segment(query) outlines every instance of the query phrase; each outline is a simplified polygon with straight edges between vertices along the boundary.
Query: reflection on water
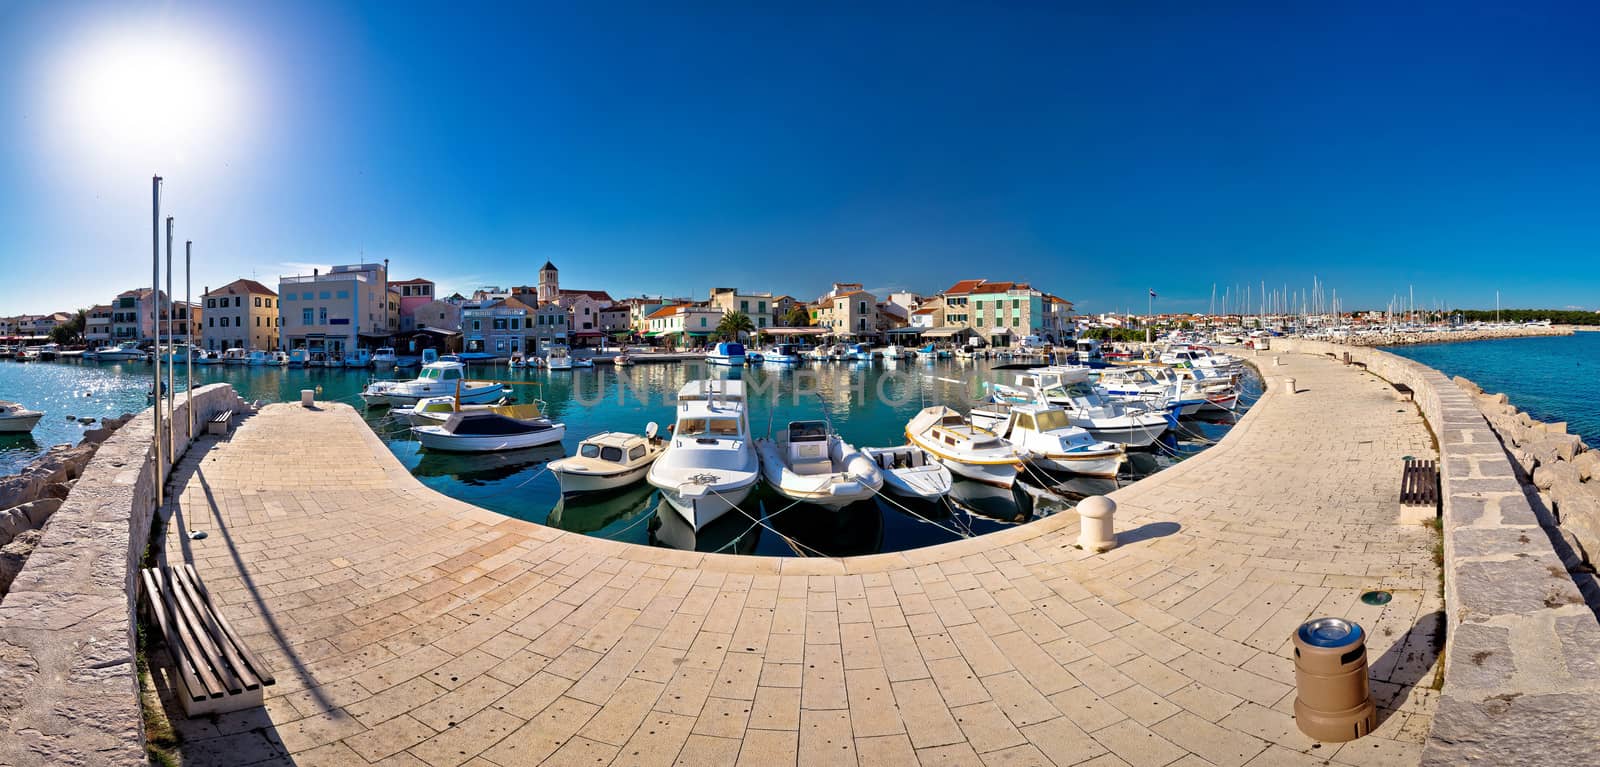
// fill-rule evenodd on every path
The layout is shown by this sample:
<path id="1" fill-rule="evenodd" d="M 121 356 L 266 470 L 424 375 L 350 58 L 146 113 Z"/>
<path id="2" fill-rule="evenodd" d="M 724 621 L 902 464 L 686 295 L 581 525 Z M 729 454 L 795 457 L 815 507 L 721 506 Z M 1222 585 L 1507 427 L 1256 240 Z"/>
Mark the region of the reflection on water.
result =
<path id="1" fill-rule="evenodd" d="M 904 360 L 893 362 L 847 362 L 741 369 L 701 364 L 642 364 L 618 369 L 610 366 L 563 372 L 474 365 L 471 378 L 509 382 L 519 401 L 544 400 L 549 417 L 567 424 L 565 444 L 494 454 L 460 454 L 427 452 L 413 439 L 408 425 L 385 409 L 365 410 L 365 420 L 422 483 L 444 494 L 506 515 L 596 537 L 696 551 L 788 556 L 841 556 L 905 550 L 979 535 L 1067 510 L 1085 496 L 1103 494 L 1176 463 L 1216 442 L 1236 419 L 1231 413 L 1211 412 L 1181 421 L 1180 428 L 1147 451 L 1130 453 L 1123 476 L 1116 479 L 1093 479 L 1028 470 L 1015 490 L 1003 490 L 960 479 L 950 497 L 934 502 L 916 502 L 886 495 L 836 511 L 792 502 L 763 487 L 739 511 L 730 513 L 696 533 L 644 482 L 612 495 L 563 499 L 548 463 L 573 450 L 581 439 L 602 431 L 642 432 L 647 422 L 673 423 L 673 395 L 687 381 L 710 377 L 741 379 L 747 385 L 754 434 L 765 437 L 791 420 L 825 417 L 846 440 L 859 447 L 902 445 L 904 425 L 922 407 L 942 403 L 965 413 L 992 381 L 1010 382 L 1014 372 L 981 360 Z M 64 418 L 68 414 L 103 416 L 142 409 L 151 366 L 54 363 L 28 365 L 0 363 L 0 397 L 42 404 L 47 414 L 36 434 L 0 438 L 0 462 L 11 456 L 31 457 L 55 442 L 75 441 L 83 427 Z M 317 388 L 320 399 L 361 406 L 358 394 L 372 377 L 395 377 L 393 371 L 212 366 L 196 369 L 197 383 L 229 382 L 248 400 L 295 401 L 300 389 Z M 1259 395 L 1259 379 L 1246 375 L 1245 403 Z"/>

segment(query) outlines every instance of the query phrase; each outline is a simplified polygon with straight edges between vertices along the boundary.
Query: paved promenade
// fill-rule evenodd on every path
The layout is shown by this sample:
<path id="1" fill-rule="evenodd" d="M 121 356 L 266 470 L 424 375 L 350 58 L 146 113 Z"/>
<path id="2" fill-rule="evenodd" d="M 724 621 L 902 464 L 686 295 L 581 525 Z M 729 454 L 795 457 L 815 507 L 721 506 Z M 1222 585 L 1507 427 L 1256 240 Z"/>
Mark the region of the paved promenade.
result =
<path id="1" fill-rule="evenodd" d="M 1434 710 L 1435 634 L 1443 626 L 1432 530 L 1395 525 L 1400 458 L 1433 455 L 1421 417 L 1376 378 L 1319 358 L 1287 355 L 1266 373 L 1298 378 L 1300 394 L 1271 393 L 1218 447 L 1116 494 L 1121 547 L 1100 556 L 1076 550 L 1077 517 L 1068 513 L 966 542 L 844 561 L 713 556 L 609 543 L 509 519 L 436 494 L 412 479 L 352 409 L 273 405 L 246 420 L 227 442 L 197 446 L 175 476 L 177 522 L 165 541 L 167 557 L 192 561 L 234 624 L 277 672 L 265 709 L 192 721 L 177 718 L 185 764 L 587 765 L 756 764 L 1189 765 L 1416 764 Z M 1301 621 L 1320 614 L 1351 617 L 1367 627 L 1381 724 L 1375 734 L 1348 744 L 1315 744 L 1294 728 L 1290 633 Z M 1357 597 L 1370 588 L 1394 592 L 1387 606 L 1365 606 Z"/>

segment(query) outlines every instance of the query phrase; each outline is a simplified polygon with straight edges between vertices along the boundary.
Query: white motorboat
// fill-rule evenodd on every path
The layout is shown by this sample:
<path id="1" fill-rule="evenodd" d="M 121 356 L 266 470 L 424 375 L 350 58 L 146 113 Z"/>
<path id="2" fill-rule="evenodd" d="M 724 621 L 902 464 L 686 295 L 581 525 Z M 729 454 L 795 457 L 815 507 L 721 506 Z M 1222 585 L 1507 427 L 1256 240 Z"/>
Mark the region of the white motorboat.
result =
<path id="1" fill-rule="evenodd" d="M 763 353 L 763 364 L 777 366 L 792 366 L 797 365 L 802 361 L 796 344 L 776 344 Z"/>
<path id="2" fill-rule="evenodd" d="M 269 365 L 281 367 L 285 367 L 289 365 L 290 359 L 289 355 L 280 350 L 270 352 L 271 358 Z"/>
<path id="3" fill-rule="evenodd" d="M 931 360 L 938 358 L 939 351 L 933 343 L 929 343 L 915 351 L 915 355 L 916 359 Z"/>
<path id="4" fill-rule="evenodd" d="M 589 437 L 580 442 L 576 455 L 550 463 L 548 468 L 556 477 L 564 496 L 616 490 L 630 486 L 644 479 L 650 467 L 666 448 L 665 441 L 657 437 L 656 423 L 649 423 L 643 436 L 619 432 L 606 432 Z"/>
<path id="5" fill-rule="evenodd" d="M 572 356 L 571 358 L 571 366 L 575 369 L 584 368 L 595 369 L 595 363 L 592 358 Z"/>
<path id="6" fill-rule="evenodd" d="M 1086 430 L 1072 425 L 1065 410 L 1057 406 L 1036 404 L 1010 405 L 1007 420 L 993 431 L 1009 442 L 1025 461 L 1043 469 L 1094 477 L 1115 477 L 1125 457 L 1123 448 L 1115 443 L 1096 440 Z"/>
<path id="7" fill-rule="evenodd" d="M 847 358 L 854 361 L 871 361 L 873 358 L 873 353 L 869 344 L 858 343 L 848 345 Z"/>
<path id="8" fill-rule="evenodd" d="M 1106 399 L 1088 381 L 1089 368 L 1083 367 L 1054 366 L 1034 369 L 1017 375 L 1015 388 L 996 384 L 992 389 L 992 398 L 996 403 L 1025 404 L 1037 403 L 1057 405 L 1066 410 L 1071 424 L 1087 430 L 1095 439 L 1135 447 L 1146 447 L 1175 425 L 1177 416 L 1166 411 L 1137 409 Z M 992 428 L 998 427 L 1009 415 L 1003 408 L 973 408 L 974 423 Z"/>
<path id="9" fill-rule="evenodd" d="M 884 476 L 884 487 L 893 494 L 912 499 L 929 501 L 936 500 L 949 492 L 954 480 L 949 469 L 921 448 L 911 445 L 883 448 L 863 448 L 861 452 L 877 463 Z"/>
<path id="10" fill-rule="evenodd" d="M 1098 390 L 1111 400 L 1151 409 L 1164 409 L 1179 415 L 1192 415 L 1207 404 L 1205 397 L 1195 387 L 1187 387 L 1170 375 L 1171 368 L 1130 365 L 1098 370 Z"/>
<path id="11" fill-rule="evenodd" d="M 535 447 L 559 442 L 564 437 L 564 424 L 552 423 L 547 420 L 522 420 L 486 411 L 462 411 L 452 414 L 443 425 L 415 426 L 410 430 L 425 449 L 452 452 L 491 452 Z"/>
<path id="12" fill-rule="evenodd" d="M 40 356 L 36 348 L 23 348 L 16 353 L 15 358 L 17 362 L 29 362 L 39 360 Z"/>
<path id="13" fill-rule="evenodd" d="M 428 397 L 451 395 L 464 404 L 483 404 L 496 401 L 506 396 L 506 387 L 496 382 L 466 380 L 466 367 L 460 361 L 441 361 L 424 366 L 417 378 L 409 381 L 373 381 L 361 394 L 363 401 L 370 406 L 408 405 Z"/>
<path id="14" fill-rule="evenodd" d="M 196 354 L 197 350 L 185 343 L 180 343 L 161 348 L 160 354 L 164 363 L 170 363 L 177 364 L 186 362 Z"/>
<path id="15" fill-rule="evenodd" d="M 414 426 L 441 425 L 455 412 L 486 411 L 521 420 L 533 420 L 543 417 L 543 407 L 541 403 L 507 404 L 503 400 L 490 404 L 458 404 L 453 396 L 428 397 L 409 407 L 399 407 L 391 409 L 391 415 Z"/>
<path id="16" fill-rule="evenodd" d="M 100 361 L 123 361 L 144 360 L 148 354 L 140 349 L 137 341 L 123 341 L 113 348 L 99 350 L 94 358 Z"/>
<path id="17" fill-rule="evenodd" d="M 210 365 L 220 365 L 225 363 L 220 352 L 213 351 L 204 351 L 194 358 L 194 364 L 203 366 Z"/>
<path id="18" fill-rule="evenodd" d="M 806 353 L 805 357 L 813 361 L 826 361 L 833 358 L 832 346 L 825 344 L 819 344 Z"/>
<path id="19" fill-rule="evenodd" d="M 696 380 L 685 384 L 677 394 L 677 419 L 666 450 L 651 467 L 647 475 L 649 483 L 661 489 L 667 502 L 696 531 L 733 509 L 750 495 L 760 477 L 759 459 L 750 435 L 743 382 L 738 380 Z"/>
<path id="20" fill-rule="evenodd" d="M 706 356 L 707 362 L 712 365 L 739 367 L 745 365 L 745 348 L 742 344 L 735 342 L 718 342 Z"/>
<path id="21" fill-rule="evenodd" d="M 550 348 L 545 359 L 545 367 L 552 371 L 570 371 L 574 368 L 573 359 L 565 347 L 557 346 Z"/>
<path id="22" fill-rule="evenodd" d="M 512 354 L 507 363 L 508 368 L 513 369 L 524 369 L 530 366 L 529 360 L 519 352 Z"/>
<path id="23" fill-rule="evenodd" d="M 223 353 L 223 357 L 224 364 L 231 365 L 245 365 L 249 363 L 249 353 L 244 348 L 229 348 Z"/>
<path id="24" fill-rule="evenodd" d="M 40 346 L 37 351 L 38 357 L 41 361 L 49 361 L 57 359 L 61 352 L 61 345 L 52 342 Z"/>
<path id="25" fill-rule="evenodd" d="M 955 473 L 973 480 L 1002 487 L 1011 487 L 1022 467 L 1013 445 L 992 432 L 971 424 L 957 412 L 943 405 L 924 408 L 908 424 L 905 431 L 910 443 L 928 452 Z"/>
<path id="26" fill-rule="evenodd" d="M 398 366 L 399 360 L 394 348 L 385 346 L 386 347 L 378 347 L 373 353 L 370 360 L 373 367 L 378 370 L 387 370 Z"/>
<path id="27" fill-rule="evenodd" d="M 780 494 L 790 499 L 838 509 L 855 502 L 869 499 L 883 486 L 883 476 L 875 463 L 832 431 L 825 421 L 795 421 L 788 424 L 784 440 L 760 439 L 756 441 L 764 479 Z"/>
<path id="28" fill-rule="evenodd" d="M 897 360 L 907 358 L 910 354 L 911 350 L 897 344 L 891 344 L 881 349 L 881 356 L 887 360 Z"/>
<path id="29" fill-rule="evenodd" d="M 30 432 L 43 416 L 43 412 L 30 410 L 15 402 L 7 401 L 0 401 L 0 433 L 21 433 Z"/>
<path id="30" fill-rule="evenodd" d="M 615 367 L 623 367 L 635 364 L 633 358 L 629 355 L 625 353 L 618 353 L 610 360 Z"/>

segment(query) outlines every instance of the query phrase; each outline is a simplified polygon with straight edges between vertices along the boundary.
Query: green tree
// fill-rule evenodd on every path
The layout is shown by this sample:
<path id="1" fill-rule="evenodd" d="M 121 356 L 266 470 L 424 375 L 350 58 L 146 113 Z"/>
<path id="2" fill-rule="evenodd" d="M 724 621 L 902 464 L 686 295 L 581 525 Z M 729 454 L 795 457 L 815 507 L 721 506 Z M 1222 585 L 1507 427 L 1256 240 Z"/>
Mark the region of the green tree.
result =
<path id="1" fill-rule="evenodd" d="M 742 312 L 734 311 L 727 311 L 713 333 L 718 337 L 725 340 L 737 340 L 741 333 L 748 333 L 754 331 L 754 325 L 748 315 Z"/>
<path id="2" fill-rule="evenodd" d="M 784 324 L 789 327 L 809 327 L 811 323 L 810 311 L 801 305 L 795 305 L 786 313 L 783 319 Z"/>
<path id="3" fill-rule="evenodd" d="M 79 309 L 65 322 L 53 328 L 50 333 L 50 338 L 54 343 L 65 345 L 77 343 L 82 340 L 87 320 L 87 309 Z"/>

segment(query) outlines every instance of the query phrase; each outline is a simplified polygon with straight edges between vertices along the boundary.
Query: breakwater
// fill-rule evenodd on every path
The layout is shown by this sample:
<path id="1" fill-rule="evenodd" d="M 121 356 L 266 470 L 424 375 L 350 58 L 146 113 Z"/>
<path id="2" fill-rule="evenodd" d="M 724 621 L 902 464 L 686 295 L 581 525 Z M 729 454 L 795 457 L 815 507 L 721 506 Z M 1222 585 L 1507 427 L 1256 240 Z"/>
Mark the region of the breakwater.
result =
<path id="1" fill-rule="evenodd" d="M 1511 327 L 1465 329 L 1422 332 L 1380 331 L 1332 339 L 1333 343 L 1349 346 L 1371 347 L 1450 343 L 1485 340 L 1556 336 L 1571 336 L 1575 330 L 1570 326 L 1532 327 L 1518 326 Z"/>

